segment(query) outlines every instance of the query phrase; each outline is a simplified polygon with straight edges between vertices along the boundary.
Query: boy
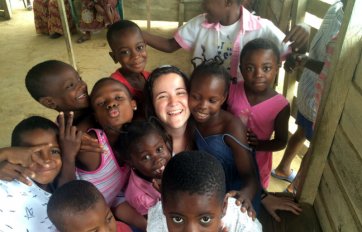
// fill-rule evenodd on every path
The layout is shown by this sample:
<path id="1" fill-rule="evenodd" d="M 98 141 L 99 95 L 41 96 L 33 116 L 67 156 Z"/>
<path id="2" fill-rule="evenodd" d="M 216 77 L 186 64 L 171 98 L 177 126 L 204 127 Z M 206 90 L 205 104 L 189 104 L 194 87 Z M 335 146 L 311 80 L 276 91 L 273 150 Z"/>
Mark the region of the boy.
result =
<path id="1" fill-rule="evenodd" d="M 149 73 L 144 70 L 147 62 L 147 58 L 146 45 L 143 38 L 141 29 L 134 22 L 127 20 L 121 20 L 111 25 L 107 32 L 107 41 L 112 51 L 109 54 L 115 63 L 118 63 L 122 66 L 111 75 L 112 78 L 121 82 L 127 87 L 135 99 L 141 111 L 137 112 L 137 116 L 144 118 L 143 103 L 144 101 L 143 90 L 146 80 L 148 79 Z"/>
<path id="2" fill-rule="evenodd" d="M 224 226 L 229 232 L 252 231 L 262 231 L 260 223 L 256 220 L 254 221 L 247 214 L 240 211 L 240 207 L 235 204 L 235 198 L 230 198 L 226 195 L 225 184 L 225 175 L 222 167 L 218 160 L 212 156 L 203 152 L 195 151 L 193 152 L 182 152 L 174 156 L 167 165 L 164 171 L 162 179 L 161 191 L 162 201 L 149 210 L 147 231 L 152 232 L 199 231 L 222 231 Z"/>
<path id="3" fill-rule="evenodd" d="M 65 184 L 54 192 L 48 203 L 47 210 L 49 218 L 60 232 L 66 231 L 69 232 L 94 231 L 127 232 L 131 232 L 131 229 L 125 224 L 120 222 L 116 222 L 110 209 L 101 193 L 97 189 L 96 187 L 89 182 L 82 180 L 75 180 Z"/>
<path id="4" fill-rule="evenodd" d="M 206 13 L 195 17 L 179 28 L 174 37 L 169 39 L 143 32 L 144 38 L 147 44 L 158 50 L 166 52 L 173 52 L 182 47 L 187 50 L 193 51 L 193 57 L 211 59 L 218 55 L 224 61 L 223 64 L 230 73 L 232 77 L 241 79 L 241 75 L 238 70 L 240 53 L 244 45 L 251 40 L 262 37 L 270 39 L 276 44 L 280 45 L 281 54 L 285 55 L 289 46 L 282 42 L 293 41 L 292 47 L 296 50 L 302 51 L 307 47 L 309 34 L 308 30 L 300 26 L 294 27 L 286 37 L 271 21 L 253 15 L 243 7 L 240 0 L 203 0 L 203 7 Z"/>
<path id="5" fill-rule="evenodd" d="M 16 180 L 8 182 L 0 180 L 0 217 L 4 219 L 0 225 L 0 231 L 55 231 L 55 229 L 47 217 L 46 206 L 53 189 L 52 183 L 60 171 L 62 165 L 61 152 L 58 143 L 58 137 L 59 133 L 64 134 L 64 127 L 63 132 L 59 132 L 58 126 L 53 122 L 47 119 L 37 116 L 33 116 L 20 122 L 13 131 L 12 136 L 12 144 L 13 148 L 7 148 L 6 150 L 9 154 L 7 160 L 12 162 L 17 157 L 16 159 L 22 159 L 18 152 L 27 150 L 15 147 L 34 147 L 30 149 L 32 152 L 23 154 L 23 160 L 29 159 L 27 155 L 31 154 L 30 160 L 36 157 L 45 161 L 42 165 L 40 162 L 30 162 L 29 170 L 32 172 L 32 177 L 28 186 Z M 71 156 L 75 156 L 79 149 L 80 143 L 79 137 L 75 144 L 73 139 L 66 141 L 62 140 L 62 152 L 66 151 Z"/>

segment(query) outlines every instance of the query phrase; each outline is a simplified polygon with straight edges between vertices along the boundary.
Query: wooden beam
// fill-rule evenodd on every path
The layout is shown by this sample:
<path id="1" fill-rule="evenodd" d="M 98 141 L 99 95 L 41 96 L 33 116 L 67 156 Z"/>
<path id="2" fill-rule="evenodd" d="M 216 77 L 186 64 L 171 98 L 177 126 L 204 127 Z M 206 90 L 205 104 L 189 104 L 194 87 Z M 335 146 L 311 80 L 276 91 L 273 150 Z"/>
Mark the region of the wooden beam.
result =
<path id="1" fill-rule="evenodd" d="M 342 114 L 343 109 L 356 67 L 361 55 L 362 45 L 361 41 L 362 37 L 362 31 L 360 21 L 360 12 L 362 12 L 362 1 L 356 0 L 348 0 L 344 15 L 344 19 L 340 31 L 335 50 L 335 54 L 332 60 L 331 67 L 319 110 L 316 122 L 315 135 L 312 141 L 310 149 L 312 154 L 307 164 L 307 172 L 303 187 L 300 193 L 300 201 L 313 204 L 317 193 L 321 178 L 336 130 Z"/>
<path id="2" fill-rule="evenodd" d="M 151 24 L 151 12 L 150 1 L 152 0 L 146 0 L 146 4 L 147 20 L 147 31 L 150 32 Z"/>
<path id="3" fill-rule="evenodd" d="M 57 0 L 59 11 L 60 16 L 62 24 L 65 41 L 68 54 L 69 60 L 73 67 L 77 70 L 76 63 L 73 50 L 70 32 L 67 17 L 65 7 L 64 0 Z"/>
<path id="4" fill-rule="evenodd" d="M 308 0 L 296 0 L 293 2 L 292 11 L 292 26 L 297 24 L 302 23 L 304 22 L 305 14 L 307 7 Z"/>
<path id="5" fill-rule="evenodd" d="M 330 6 L 331 5 L 327 3 L 319 0 L 318 1 L 314 0 L 310 0 L 312 1 L 308 1 L 307 7 L 306 10 L 307 12 L 320 18 L 324 18 L 325 13 L 326 13 Z"/>

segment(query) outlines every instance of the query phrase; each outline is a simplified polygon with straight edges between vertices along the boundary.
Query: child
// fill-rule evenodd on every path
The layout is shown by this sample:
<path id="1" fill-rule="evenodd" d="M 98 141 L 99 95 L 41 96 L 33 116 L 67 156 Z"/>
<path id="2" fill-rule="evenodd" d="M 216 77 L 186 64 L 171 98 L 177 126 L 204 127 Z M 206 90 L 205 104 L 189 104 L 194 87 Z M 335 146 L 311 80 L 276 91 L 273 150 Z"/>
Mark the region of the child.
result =
<path id="1" fill-rule="evenodd" d="M 148 209 L 157 203 L 160 199 L 160 193 L 153 186 L 154 183 L 161 179 L 163 171 L 171 156 L 172 150 L 172 142 L 171 137 L 166 134 L 162 128 L 154 123 L 146 121 L 136 121 L 123 125 L 122 132 L 117 143 L 117 148 L 119 155 L 123 157 L 132 169 L 131 173 L 125 193 L 125 197 L 129 204 L 135 208 L 141 215 L 147 215 Z"/>
<path id="2" fill-rule="evenodd" d="M 220 161 L 224 169 L 226 177 L 226 191 L 239 190 L 239 200 L 248 211 L 251 216 L 255 217 L 255 212 L 252 206 L 258 209 L 260 202 L 259 195 L 257 194 L 259 187 L 257 173 L 253 163 L 253 158 L 250 152 L 251 149 L 246 145 L 246 131 L 242 123 L 231 114 L 221 109 L 221 108 L 227 97 L 229 86 L 230 76 L 224 67 L 214 62 L 206 62 L 196 67 L 191 76 L 189 100 L 189 107 L 196 124 L 195 137 L 194 136 L 196 145 L 199 150 L 205 151 L 214 156 Z M 250 204 L 254 198 L 253 206 Z"/>
<path id="3" fill-rule="evenodd" d="M 7 159 L 9 161 L 14 161 L 14 157 L 25 160 L 31 159 L 36 156 L 40 159 L 44 160 L 46 165 L 42 165 L 38 162 L 30 164 L 29 169 L 34 173 L 28 186 L 15 180 L 8 182 L 0 180 L 0 197 L 1 201 L 0 208 L 0 216 L 3 220 L 0 224 L 0 231 L 55 231 L 54 227 L 47 217 L 46 208 L 47 203 L 51 194 L 54 189 L 52 184 L 61 169 L 62 163 L 61 154 L 66 152 L 68 157 L 75 156 L 79 150 L 80 144 L 80 137 L 76 136 L 76 131 L 71 131 L 69 126 L 59 131 L 58 126 L 50 120 L 37 116 L 33 116 L 20 122 L 14 129 L 12 135 L 11 144 L 13 148 L 9 148 L 12 157 Z M 20 147 L 31 147 L 38 146 L 38 150 L 30 158 L 25 152 L 23 158 L 18 154 Z M 58 136 L 60 137 L 62 151 L 58 144 Z M 64 140 L 65 135 L 70 140 Z"/>
<path id="4" fill-rule="evenodd" d="M 115 63 L 120 63 L 121 67 L 114 72 L 111 77 L 123 83 L 129 90 L 134 97 L 142 112 L 139 112 L 137 116 L 142 116 L 144 119 L 144 109 L 143 105 L 144 101 L 143 90 L 145 83 L 149 75 L 148 71 L 144 71 L 146 65 L 147 59 L 146 45 L 143 38 L 142 33 L 138 25 L 131 21 L 126 20 L 122 20 L 113 24 L 109 29 L 107 33 L 107 41 L 112 51 L 109 53 Z"/>
<path id="5" fill-rule="evenodd" d="M 55 191 L 53 195 L 50 198 L 47 208 L 47 212 L 50 220 L 54 224 L 58 231 L 63 232 L 99 231 L 120 232 L 131 232 L 131 229 L 124 223 L 116 221 L 112 213 L 103 196 L 94 185 L 86 181 L 78 180 L 74 180 L 64 185 Z"/>
<path id="6" fill-rule="evenodd" d="M 256 158 L 259 169 L 262 185 L 266 189 L 269 184 L 270 176 L 272 165 L 272 151 L 277 151 L 283 149 L 286 145 L 288 138 L 288 123 L 290 112 L 290 107 L 288 101 L 280 94 L 279 94 L 272 88 L 280 66 L 280 54 L 278 48 L 271 41 L 264 39 L 255 39 L 246 44 L 241 52 L 240 61 L 240 70 L 245 80 L 237 83 L 233 83 L 230 87 L 228 102 L 228 110 L 235 116 L 240 118 L 244 125 L 248 128 L 247 137 L 249 145 L 256 150 Z M 274 139 L 270 137 L 274 131 Z"/>
<path id="7" fill-rule="evenodd" d="M 257 219 L 254 221 L 245 213 L 241 212 L 239 207 L 235 203 L 235 199 L 226 195 L 225 184 L 225 175 L 219 161 L 214 157 L 203 152 L 197 151 L 192 152 L 183 152 L 178 154 L 172 158 L 166 167 L 162 179 L 161 191 L 162 201 L 149 210 L 147 231 L 152 232 L 158 232 L 195 231 L 208 231 L 212 232 L 221 231 L 222 227 L 226 227 L 227 231 L 232 232 L 255 231 L 262 231 L 261 226 Z"/>
<path id="8" fill-rule="evenodd" d="M 116 142 L 123 124 L 130 122 L 133 117 L 133 113 L 136 109 L 136 103 L 132 98 L 126 86 L 119 82 L 111 78 L 103 78 L 96 82 L 90 96 L 91 100 L 91 104 L 95 118 L 101 129 L 89 129 L 88 134 L 93 138 L 97 139 L 103 148 L 103 152 L 80 152 L 77 157 L 77 173 L 80 179 L 89 181 L 96 186 L 103 195 L 108 205 L 115 208 L 116 212 L 122 211 L 121 208 L 125 207 L 129 208 L 123 204 L 124 199 L 118 196 L 128 180 L 130 171 L 128 167 L 122 163 L 118 164 L 115 154 L 113 152 L 113 147 Z M 132 224 L 137 224 L 131 220 L 136 218 L 131 216 L 129 222 L 124 216 L 128 217 L 129 215 L 122 214 L 121 216 L 115 213 L 117 217 L 119 217 L 126 222 Z M 145 227 L 146 222 L 142 217 L 143 226 Z"/>
<path id="9" fill-rule="evenodd" d="M 187 50 L 193 51 L 193 57 L 200 57 L 205 50 L 206 59 L 214 58 L 218 54 L 224 61 L 223 65 L 230 73 L 232 77 L 241 79 L 240 73 L 238 73 L 239 59 L 241 50 L 246 43 L 251 40 L 260 37 L 272 39 L 276 44 L 280 44 L 283 54 L 287 52 L 288 46 L 281 42 L 294 41 L 292 47 L 297 50 L 303 50 L 307 47 L 309 34 L 306 29 L 300 26 L 294 27 L 286 37 L 273 23 L 268 20 L 253 15 L 241 6 L 241 0 L 203 0 L 203 7 L 206 13 L 195 17 L 189 21 L 178 30 L 173 38 L 169 39 L 143 32 L 144 38 L 147 44 L 159 50 L 166 52 L 173 52 L 182 47 Z"/>

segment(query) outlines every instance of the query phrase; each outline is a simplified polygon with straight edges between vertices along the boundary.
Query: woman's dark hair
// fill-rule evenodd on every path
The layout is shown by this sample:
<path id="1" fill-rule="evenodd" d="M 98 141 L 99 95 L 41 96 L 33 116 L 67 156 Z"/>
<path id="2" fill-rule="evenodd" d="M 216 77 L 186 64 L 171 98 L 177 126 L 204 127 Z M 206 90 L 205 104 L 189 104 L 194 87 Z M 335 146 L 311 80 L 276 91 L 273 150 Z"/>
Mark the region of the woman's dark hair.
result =
<path id="1" fill-rule="evenodd" d="M 146 118 L 153 117 L 151 116 L 156 117 L 155 111 L 153 103 L 153 86 L 155 81 L 161 76 L 168 74 L 173 73 L 177 74 L 182 77 L 183 80 L 187 90 L 189 90 L 188 83 L 189 81 L 187 76 L 181 70 L 174 66 L 168 65 L 164 66 L 162 66 L 157 68 L 153 70 L 148 79 L 145 85 L 144 92 L 146 103 L 146 111 L 145 109 L 146 114 Z"/>
<path id="2" fill-rule="evenodd" d="M 127 123 L 122 126 L 122 130 L 115 146 L 116 153 L 119 157 L 117 158 L 121 161 L 131 160 L 131 152 L 135 144 L 141 138 L 151 133 L 156 133 L 161 136 L 165 143 L 171 155 L 173 149 L 171 136 L 167 133 L 160 123 L 157 118 L 153 117 L 147 121 L 140 120 Z"/>

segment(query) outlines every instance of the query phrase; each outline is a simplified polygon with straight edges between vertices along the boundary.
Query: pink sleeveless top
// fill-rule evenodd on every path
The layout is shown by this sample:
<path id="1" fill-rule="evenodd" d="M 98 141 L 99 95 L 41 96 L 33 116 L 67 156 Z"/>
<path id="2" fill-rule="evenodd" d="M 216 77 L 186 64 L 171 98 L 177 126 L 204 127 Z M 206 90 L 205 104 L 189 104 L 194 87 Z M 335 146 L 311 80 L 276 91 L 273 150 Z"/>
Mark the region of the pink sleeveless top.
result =
<path id="1" fill-rule="evenodd" d="M 241 81 L 236 84 L 231 84 L 228 101 L 228 111 L 237 117 L 239 117 L 245 126 L 254 132 L 260 140 L 269 140 L 274 130 L 274 122 L 279 112 L 289 104 L 283 95 L 278 94 L 258 104 L 251 106 L 246 96 L 244 88 L 244 82 Z M 264 188 L 267 188 L 269 184 L 270 174 L 272 167 L 272 152 L 268 151 L 256 151 L 256 160 L 258 165 L 261 181 Z"/>
<path id="2" fill-rule="evenodd" d="M 79 179 L 88 181 L 97 187 L 104 197 L 107 203 L 110 207 L 114 207 L 118 205 L 122 200 L 118 201 L 118 196 L 123 195 L 122 191 L 126 185 L 128 181 L 130 173 L 129 168 L 125 165 L 120 168 L 118 164 L 104 131 L 97 129 L 91 129 L 88 131 L 93 131 L 96 133 L 98 140 L 102 147 L 103 151 L 101 159 L 101 163 L 98 168 L 94 171 L 86 171 L 79 168 L 76 169 L 76 172 Z"/>

